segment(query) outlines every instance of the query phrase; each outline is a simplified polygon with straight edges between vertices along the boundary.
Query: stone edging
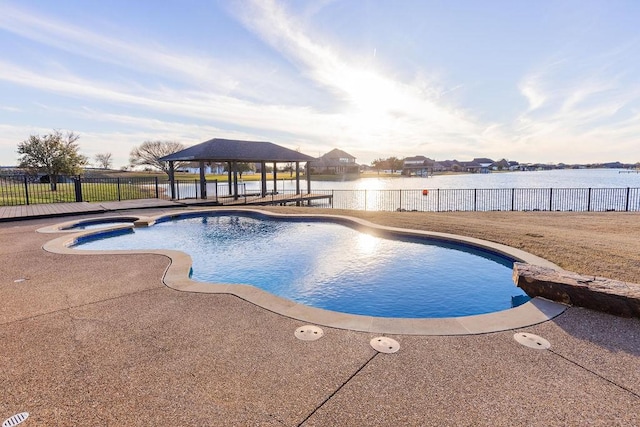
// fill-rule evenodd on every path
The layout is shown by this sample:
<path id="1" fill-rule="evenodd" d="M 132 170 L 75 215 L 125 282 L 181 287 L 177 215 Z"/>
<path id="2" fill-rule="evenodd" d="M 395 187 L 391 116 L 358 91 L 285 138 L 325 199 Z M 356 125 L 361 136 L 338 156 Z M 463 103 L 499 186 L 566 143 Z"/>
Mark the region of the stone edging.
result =
<path id="1" fill-rule="evenodd" d="M 528 294 L 533 297 L 538 296 L 565 304 L 587 308 L 625 317 L 640 317 L 640 284 L 636 284 L 598 277 L 581 275 L 572 272 L 535 265 L 520 263 L 514 263 L 514 282 Z"/>
<path id="2" fill-rule="evenodd" d="M 448 318 L 407 319 L 387 318 L 346 314 L 305 306 L 277 296 L 250 285 L 196 282 L 189 278 L 192 262 L 190 256 L 180 251 L 166 250 L 153 250 L 99 251 L 77 250 L 70 247 L 81 237 L 99 233 L 105 229 L 70 233 L 46 243 L 43 248 L 49 252 L 78 255 L 99 255 L 148 253 L 164 255 L 172 260 L 163 278 L 165 285 L 179 291 L 202 293 L 218 293 L 231 294 L 276 313 L 306 322 L 330 327 L 367 332 L 414 335 L 463 335 L 487 333 L 526 327 L 552 319 L 564 311 L 567 306 L 538 297 L 518 307 L 488 314 Z M 365 228 L 376 233 L 427 237 L 459 243 L 481 248 L 502 254 L 524 262 L 544 266 L 551 269 L 559 269 L 555 264 L 529 253 L 505 245 L 463 236 L 382 226 L 361 219 L 345 216 L 310 214 L 278 214 L 257 209 L 237 208 L 210 208 L 181 211 L 152 217 L 139 217 L 135 222 L 136 227 L 149 226 L 162 219 L 168 219 L 186 215 L 195 215 L 213 212 L 219 213 L 250 212 L 272 217 L 291 218 L 326 219 L 353 227 Z M 61 232 L 59 225 L 38 230 L 42 232 Z M 109 230 L 131 229 L 133 225 L 108 226 Z"/>

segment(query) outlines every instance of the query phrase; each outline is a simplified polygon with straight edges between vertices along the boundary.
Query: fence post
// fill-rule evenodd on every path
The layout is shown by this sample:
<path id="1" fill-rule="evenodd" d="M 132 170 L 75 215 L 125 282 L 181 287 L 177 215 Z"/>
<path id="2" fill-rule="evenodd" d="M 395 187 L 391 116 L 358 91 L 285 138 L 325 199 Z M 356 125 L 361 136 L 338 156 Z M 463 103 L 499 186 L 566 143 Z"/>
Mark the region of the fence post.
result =
<path id="1" fill-rule="evenodd" d="M 438 188 L 437 191 L 437 212 L 440 212 L 440 188 Z"/>
<path id="2" fill-rule="evenodd" d="M 117 177 L 117 189 L 118 201 L 121 201 L 121 194 L 120 177 Z"/>
<path id="3" fill-rule="evenodd" d="M 550 188 L 550 192 L 549 205 L 549 211 L 552 211 L 552 206 L 553 192 L 553 188 Z"/>
<path id="4" fill-rule="evenodd" d="M 511 191 L 511 211 L 514 211 L 515 205 L 515 188 L 512 188 Z"/>
<path id="5" fill-rule="evenodd" d="M 365 191 L 364 204 L 364 210 L 367 211 L 367 189 L 363 190 Z"/>
<path id="6" fill-rule="evenodd" d="M 629 201 L 630 187 L 627 187 L 626 194 L 625 211 L 626 212 L 628 212 L 629 206 Z"/>
<path id="7" fill-rule="evenodd" d="M 156 175 L 155 180 L 155 192 L 156 198 L 159 198 L 159 185 L 158 178 Z"/>
<path id="8" fill-rule="evenodd" d="M 75 190 L 75 194 L 76 202 L 81 202 L 83 201 L 82 196 L 82 190 L 80 178 L 79 176 L 73 178 Z"/>
<path id="9" fill-rule="evenodd" d="M 399 207 L 400 211 L 402 211 L 402 191 L 400 188 L 399 193 L 399 202 L 400 206 Z"/>
<path id="10" fill-rule="evenodd" d="M 474 196 L 473 205 L 473 209 L 474 213 L 476 211 L 477 195 L 477 189 L 474 189 Z"/>
<path id="11" fill-rule="evenodd" d="M 28 182 L 27 175 L 24 175 L 23 178 L 24 178 L 25 192 L 26 205 L 29 205 L 29 199 Z"/>
<path id="12" fill-rule="evenodd" d="M 588 191 L 588 196 L 587 207 L 587 211 L 588 213 L 591 209 L 590 210 L 591 202 L 591 188 L 589 188 Z"/>

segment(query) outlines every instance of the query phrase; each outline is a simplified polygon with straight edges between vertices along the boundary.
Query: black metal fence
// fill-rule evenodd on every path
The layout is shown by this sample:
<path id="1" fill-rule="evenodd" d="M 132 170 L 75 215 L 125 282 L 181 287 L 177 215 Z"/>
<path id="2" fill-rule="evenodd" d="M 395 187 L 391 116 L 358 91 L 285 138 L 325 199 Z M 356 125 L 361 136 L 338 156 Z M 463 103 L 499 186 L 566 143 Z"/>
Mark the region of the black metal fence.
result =
<path id="1" fill-rule="evenodd" d="M 496 188 L 492 189 L 439 189 L 417 190 L 324 190 L 314 191 L 314 193 L 332 195 L 331 201 L 315 201 L 313 206 L 370 211 L 409 211 L 430 212 L 453 211 L 640 211 L 640 188 Z"/>
<path id="2" fill-rule="evenodd" d="M 457 211 L 640 211 L 640 188 L 495 188 L 491 189 L 438 189 L 416 190 L 313 190 L 313 194 L 333 197 L 311 202 L 311 206 L 344 209 L 375 211 L 418 211 L 422 212 Z M 30 175 L 0 175 L 0 206 L 11 206 L 44 203 L 87 201 L 91 202 L 157 198 L 168 200 L 171 196 L 169 183 L 156 177 L 144 178 L 108 178 L 60 177 L 54 191 L 49 183 Z M 200 180 L 176 180 L 176 199 L 201 198 Z M 208 200 L 223 201 L 232 195 L 228 185 L 214 181 L 207 184 L 207 196 Z M 241 200 L 256 194 L 248 194 L 245 184 L 240 184 L 238 190 Z"/>
<path id="3" fill-rule="evenodd" d="M 27 175 L 0 175 L 0 206 L 11 206 L 63 202 L 81 202 L 120 201 L 124 200 L 154 198 L 169 198 L 165 191 L 163 186 L 156 177 L 146 178 L 98 178 L 76 177 L 59 177 L 54 186 L 49 181 L 48 177 L 39 177 Z"/>

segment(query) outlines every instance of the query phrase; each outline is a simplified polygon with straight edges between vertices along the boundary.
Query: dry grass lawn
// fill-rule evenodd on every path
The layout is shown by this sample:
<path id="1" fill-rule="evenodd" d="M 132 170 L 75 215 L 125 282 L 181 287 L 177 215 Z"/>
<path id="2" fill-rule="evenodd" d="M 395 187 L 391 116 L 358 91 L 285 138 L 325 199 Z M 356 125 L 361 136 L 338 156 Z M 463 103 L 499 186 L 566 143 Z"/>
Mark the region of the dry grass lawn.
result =
<path id="1" fill-rule="evenodd" d="M 302 208 L 304 212 L 354 216 L 383 225 L 464 235 L 500 243 L 524 250 L 549 260 L 567 270 L 582 274 L 605 277 L 629 282 L 640 283 L 640 213 L 602 212 L 579 213 L 571 212 L 443 212 L 435 213 L 413 212 L 363 212 L 332 209 Z M 301 213 L 301 207 L 271 207 L 266 209 L 276 212 Z"/>

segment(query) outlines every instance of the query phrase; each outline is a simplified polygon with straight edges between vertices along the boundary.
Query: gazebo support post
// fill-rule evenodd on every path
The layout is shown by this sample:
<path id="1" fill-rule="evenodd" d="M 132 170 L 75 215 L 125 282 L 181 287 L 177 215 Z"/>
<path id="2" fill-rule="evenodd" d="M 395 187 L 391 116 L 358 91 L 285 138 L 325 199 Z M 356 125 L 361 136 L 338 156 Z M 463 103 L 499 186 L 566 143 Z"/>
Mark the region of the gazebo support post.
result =
<path id="1" fill-rule="evenodd" d="M 231 195 L 233 194 L 232 187 L 232 162 L 228 160 L 227 165 L 228 177 L 228 181 L 229 195 Z"/>
<path id="2" fill-rule="evenodd" d="M 234 200 L 238 200 L 239 196 L 238 191 L 238 179 L 237 166 L 237 162 L 233 160 L 232 164 L 233 172 L 233 190 Z"/>
<path id="3" fill-rule="evenodd" d="M 311 193 L 311 162 L 307 162 L 305 166 L 305 171 L 307 186 L 307 194 L 310 195 Z M 311 206 L 311 200 L 308 200 L 307 203 L 308 206 Z"/>
<path id="4" fill-rule="evenodd" d="M 301 192 L 300 189 L 300 171 L 299 162 L 296 161 L 295 163 L 296 181 L 296 195 L 299 196 Z M 296 206 L 300 206 L 300 201 L 296 201 Z"/>
<path id="5" fill-rule="evenodd" d="M 175 200 L 176 196 L 175 185 L 175 174 L 174 163 L 173 161 L 169 161 L 169 172 L 168 172 L 170 184 L 170 188 L 171 200 Z"/>
<path id="6" fill-rule="evenodd" d="M 200 177 L 200 187 L 201 199 L 207 199 L 206 179 L 205 176 L 205 165 L 204 161 L 201 160 L 199 163 Z"/>
<path id="7" fill-rule="evenodd" d="M 266 163 L 267 162 L 263 161 L 260 163 L 261 167 L 261 197 L 266 197 L 267 193 L 267 188 L 266 167 Z"/>
<path id="8" fill-rule="evenodd" d="M 274 194 L 277 194 L 277 164 L 275 161 L 273 164 L 273 178 L 274 190 Z"/>

